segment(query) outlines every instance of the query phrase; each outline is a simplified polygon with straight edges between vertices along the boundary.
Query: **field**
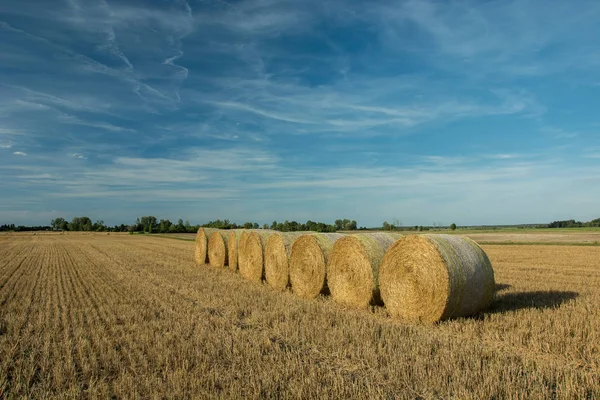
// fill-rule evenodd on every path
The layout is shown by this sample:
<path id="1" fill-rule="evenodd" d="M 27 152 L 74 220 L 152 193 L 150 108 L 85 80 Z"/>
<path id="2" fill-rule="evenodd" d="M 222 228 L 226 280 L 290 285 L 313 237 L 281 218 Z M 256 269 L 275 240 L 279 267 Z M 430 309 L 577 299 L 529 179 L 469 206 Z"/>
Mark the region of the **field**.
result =
<path id="1" fill-rule="evenodd" d="M 325 297 L 316 301 L 300 300 L 292 294 L 274 292 L 265 285 L 251 283 L 225 269 L 198 267 L 193 262 L 193 242 L 138 235 L 27 234 L 23 235 L 0 235 L 0 398 L 41 397 L 274 398 L 600 398 L 600 246 L 483 244 L 494 266 L 498 292 L 490 310 L 476 317 L 449 321 L 434 325 L 408 325 L 390 319 L 382 307 L 367 312 L 347 310 Z"/>

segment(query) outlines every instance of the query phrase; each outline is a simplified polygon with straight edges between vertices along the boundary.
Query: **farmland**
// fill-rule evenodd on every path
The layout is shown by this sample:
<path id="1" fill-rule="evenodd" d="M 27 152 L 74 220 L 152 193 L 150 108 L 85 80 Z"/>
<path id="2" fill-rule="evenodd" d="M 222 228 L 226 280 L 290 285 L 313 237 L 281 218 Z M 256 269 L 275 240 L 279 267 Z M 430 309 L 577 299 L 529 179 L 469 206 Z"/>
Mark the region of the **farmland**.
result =
<path id="1" fill-rule="evenodd" d="M 272 290 L 267 285 L 250 282 L 226 269 L 194 265 L 194 242 L 139 235 L 74 234 L 0 235 L 0 397 L 199 397 L 388 398 L 443 397 L 470 398 L 599 398 L 600 390 L 600 246 L 579 246 L 569 242 L 595 242 L 595 236 L 545 240 L 545 245 L 527 244 L 546 238 L 499 237 L 484 233 L 480 241 L 502 243 L 482 245 L 494 265 L 497 291 L 490 310 L 476 317 L 453 320 L 434 325 L 408 325 L 391 319 L 383 307 L 361 312 L 346 309 L 324 296 L 315 302 Z"/>

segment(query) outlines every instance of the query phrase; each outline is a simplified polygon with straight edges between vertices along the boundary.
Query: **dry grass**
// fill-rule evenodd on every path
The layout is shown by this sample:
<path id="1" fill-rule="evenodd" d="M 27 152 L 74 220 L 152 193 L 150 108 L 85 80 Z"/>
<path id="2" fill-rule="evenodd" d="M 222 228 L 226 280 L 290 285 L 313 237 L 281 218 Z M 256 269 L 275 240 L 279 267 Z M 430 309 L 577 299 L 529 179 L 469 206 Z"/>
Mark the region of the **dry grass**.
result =
<path id="1" fill-rule="evenodd" d="M 194 263 L 194 243 L 142 236 L 66 235 L 11 236 L 0 241 L 0 398 L 86 397 L 147 398 L 503 398 L 600 398 L 600 247 L 484 245 L 494 266 L 498 291 L 490 310 L 474 318 L 452 320 L 435 325 L 407 325 L 391 320 L 382 307 L 373 312 L 349 311 L 327 298 L 303 301 L 289 292 L 280 293 L 265 285 L 253 285 L 227 269 L 199 268 Z"/>
<path id="2" fill-rule="evenodd" d="M 463 235 L 468 237 L 477 242 L 490 243 L 519 243 L 572 244 L 600 244 L 600 231 L 596 232 L 583 230 L 580 232 L 576 231 L 570 232 L 561 232 L 560 230 L 557 232 L 546 231 L 542 232 L 532 232 L 516 233 L 512 232 L 508 233 L 501 232 L 497 233 L 471 233 Z"/>

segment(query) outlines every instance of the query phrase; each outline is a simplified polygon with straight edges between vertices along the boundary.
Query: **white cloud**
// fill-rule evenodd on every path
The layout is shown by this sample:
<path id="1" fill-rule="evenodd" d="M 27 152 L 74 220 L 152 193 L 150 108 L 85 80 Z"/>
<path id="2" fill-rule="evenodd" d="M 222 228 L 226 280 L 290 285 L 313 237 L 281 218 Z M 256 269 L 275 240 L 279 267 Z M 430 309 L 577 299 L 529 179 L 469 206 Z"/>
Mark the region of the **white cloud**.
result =
<path id="1" fill-rule="evenodd" d="M 18 151 L 14 152 L 13 151 L 13 155 L 23 156 L 27 156 L 27 153 L 22 152 Z"/>
<path id="2" fill-rule="evenodd" d="M 67 155 L 74 158 L 81 159 L 85 159 L 87 158 L 82 155 L 83 154 L 76 153 L 68 153 Z"/>
<path id="3" fill-rule="evenodd" d="M 0 149 L 8 149 L 12 148 L 12 144 L 0 144 Z"/>

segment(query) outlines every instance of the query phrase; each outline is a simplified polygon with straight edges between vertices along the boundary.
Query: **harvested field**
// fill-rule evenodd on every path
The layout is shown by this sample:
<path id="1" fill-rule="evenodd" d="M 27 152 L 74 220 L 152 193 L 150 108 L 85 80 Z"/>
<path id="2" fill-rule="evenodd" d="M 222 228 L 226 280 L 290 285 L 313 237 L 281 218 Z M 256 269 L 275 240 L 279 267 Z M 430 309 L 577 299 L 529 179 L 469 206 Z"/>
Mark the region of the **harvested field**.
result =
<path id="1" fill-rule="evenodd" d="M 10 235 L 0 239 L 0 398 L 84 397 L 255 398 L 271 397 L 298 398 L 517 398 L 600 398 L 600 247 L 571 246 L 483 245 L 494 266 L 497 292 L 490 309 L 474 318 L 455 319 L 434 325 L 409 325 L 390 319 L 384 308 L 375 307 L 375 312 L 348 310 L 325 297 L 305 301 L 288 292 L 276 292 L 267 285 L 254 285 L 227 269 L 195 266 L 193 242 L 134 235 L 68 235 Z"/>
<path id="2" fill-rule="evenodd" d="M 479 243 L 513 243 L 518 244 L 522 243 L 559 244 L 600 244 L 600 229 L 599 231 L 565 232 L 551 232 L 547 231 L 539 232 L 531 232 L 531 231 L 520 233 L 505 233 L 501 232 L 495 233 L 470 233 L 461 236 L 466 236 Z"/>

